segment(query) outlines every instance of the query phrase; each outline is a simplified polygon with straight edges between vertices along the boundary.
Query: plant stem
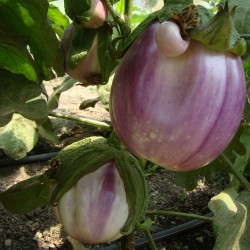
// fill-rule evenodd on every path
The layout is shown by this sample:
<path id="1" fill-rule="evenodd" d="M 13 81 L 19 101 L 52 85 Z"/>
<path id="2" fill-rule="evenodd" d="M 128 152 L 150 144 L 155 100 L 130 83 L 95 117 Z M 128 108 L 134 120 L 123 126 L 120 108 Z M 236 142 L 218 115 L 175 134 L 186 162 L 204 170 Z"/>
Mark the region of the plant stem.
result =
<path id="1" fill-rule="evenodd" d="M 250 34 L 240 34 L 240 37 L 245 39 L 248 40 L 250 39 Z"/>
<path id="2" fill-rule="evenodd" d="M 51 112 L 53 111 L 49 112 L 49 116 L 55 117 L 78 122 L 95 127 L 101 128 L 104 129 L 111 129 L 111 126 L 108 124 L 107 123 L 94 120 L 85 118 L 76 117 L 59 113 L 57 112 Z"/>
<path id="3" fill-rule="evenodd" d="M 121 250 L 131 250 L 135 249 L 134 234 L 133 232 L 129 234 L 122 237 L 121 242 Z"/>
<path id="4" fill-rule="evenodd" d="M 124 21 L 119 15 L 113 8 L 111 3 L 110 0 L 103 0 L 108 10 L 112 16 L 114 20 L 119 26 L 121 28 L 124 24 L 125 22 Z"/>
<path id="5" fill-rule="evenodd" d="M 233 164 L 228 157 L 224 154 L 223 155 L 222 153 L 221 158 L 227 162 L 230 170 L 233 174 L 238 180 L 246 189 L 246 190 L 250 192 L 250 184 L 240 172 L 236 170 L 236 169 Z"/>
<path id="6" fill-rule="evenodd" d="M 151 233 L 149 229 L 145 230 L 144 232 L 148 240 L 149 244 L 151 250 L 157 250 L 157 247 Z"/>
<path id="7" fill-rule="evenodd" d="M 111 57 L 116 58 L 120 58 L 120 52 L 118 49 L 118 43 L 123 42 L 125 37 L 126 39 L 131 32 L 131 29 L 129 24 L 128 22 L 123 20 L 119 14 L 114 10 L 110 0 L 103 0 L 107 8 L 111 14 L 115 23 L 119 28 L 117 30 L 120 35 L 116 37 L 112 40 L 108 46 L 109 54 L 110 52 Z M 126 13 L 129 15 L 126 17 L 129 17 L 130 13 Z M 129 6 L 125 8 L 130 8 Z M 131 11 L 129 10 L 124 10 L 127 11 Z M 129 0 L 127 1 L 131 1 L 133 0 Z"/>
<path id="8" fill-rule="evenodd" d="M 196 219 L 201 220 L 209 221 L 212 222 L 213 220 L 213 218 L 206 216 L 205 216 L 189 213 L 180 212 L 168 210 L 153 210 L 151 211 L 147 211 L 147 215 L 155 215 L 172 216 L 183 217 Z"/>
<path id="9" fill-rule="evenodd" d="M 125 0 L 125 12 L 124 10 L 125 21 L 129 26 L 130 24 L 130 18 L 132 14 L 133 0 Z"/>

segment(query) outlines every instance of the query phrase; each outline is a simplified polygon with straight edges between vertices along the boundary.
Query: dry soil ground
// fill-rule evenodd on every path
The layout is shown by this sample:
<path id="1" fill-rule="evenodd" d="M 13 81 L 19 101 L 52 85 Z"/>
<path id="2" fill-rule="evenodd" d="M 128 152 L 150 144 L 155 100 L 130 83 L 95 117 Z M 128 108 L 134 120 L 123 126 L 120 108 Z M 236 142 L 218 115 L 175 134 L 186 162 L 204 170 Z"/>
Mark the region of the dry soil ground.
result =
<path id="1" fill-rule="evenodd" d="M 32 250 L 59 249 L 64 250 L 72 248 L 66 234 L 61 226 L 56 220 L 50 206 L 45 206 L 23 215 L 17 215 L 9 213 L 0 203 L 0 250 Z M 219 176 L 215 176 L 208 183 L 201 180 L 195 190 L 188 192 L 176 184 L 173 173 L 163 169 L 158 168 L 153 174 L 147 177 L 149 196 L 149 209 L 155 209 L 172 210 L 204 214 L 208 213 L 207 204 L 208 200 L 221 190 L 227 182 L 226 178 Z M 59 107 L 56 111 L 61 113 L 93 119 L 108 122 L 110 121 L 109 114 L 100 103 L 83 111 L 79 110 L 79 106 L 82 101 L 97 97 L 97 93 L 94 87 L 84 88 L 80 86 L 76 86 L 61 95 Z M 54 145 L 41 139 L 31 154 L 37 154 L 55 151 L 60 149 L 72 142 L 93 134 L 101 134 L 105 135 L 105 131 L 78 123 L 55 118 L 52 118 L 58 136 L 60 140 L 60 145 Z M 162 250 L 166 249 L 171 250 L 177 249 L 182 250 L 211 250 L 214 243 L 214 237 L 211 224 L 206 224 L 196 229 L 170 238 L 157 243 L 158 248 Z M 10 166 L 0 167 L 0 191 L 3 191 L 14 184 L 31 176 L 43 173 L 50 163 L 45 161 L 31 164 L 17 164 Z M 153 221 L 152 232 L 158 232 L 169 228 L 173 228 L 190 220 L 177 217 L 151 216 Z M 54 87 L 61 83 L 62 79 L 58 79 L 55 81 L 46 83 L 46 88 L 49 94 L 52 92 Z M 93 246 L 94 249 L 100 249 L 102 246 Z M 136 232 L 137 237 L 141 236 Z M 149 249 L 145 247 L 141 249 Z"/>

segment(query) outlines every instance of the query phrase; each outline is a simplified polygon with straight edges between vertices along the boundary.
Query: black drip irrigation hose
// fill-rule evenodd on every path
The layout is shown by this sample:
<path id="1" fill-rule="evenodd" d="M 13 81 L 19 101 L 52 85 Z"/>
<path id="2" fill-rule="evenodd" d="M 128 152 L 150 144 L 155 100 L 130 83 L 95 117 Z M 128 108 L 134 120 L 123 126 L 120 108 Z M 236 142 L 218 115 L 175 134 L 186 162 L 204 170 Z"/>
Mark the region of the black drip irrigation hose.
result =
<path id="1" fill-rule="evenodd" d="M 8 158 L 0 159 L 0 167 L 10 166 L 13 165 L 22 164 L 26 164 L 38 162 L 47 161 L 54 157 L 59 153 L 57 152 L 50 152 L 52 153 L 47 153 L 43 154 L 33 155 L 27 156 L 19 160 L 15 160 Z"/>
<path id="2" fill-rule="evenodd" d="M 165 240 L 169 238 L 185 232 L 199 227 L 209 222 L 207 221 L 203 221 L 195 219 L 185 223 L 169 229 L 152 234 L 153 239 L 157 242 Z M 142 237 L 140 238 L 135 240 L 135 245 L 136 249 L 138 249 L 146 246 L 149 244 L 147 239 L 146 237 Z M 102 248 L 99 249 L 101 250 L 119 250 L 121 245 L 115 244 Z M 212 212 L 207 214 L 204 216 L 210 217 L 214 216 Z"/>
<path id="3" fill-rule="evenodd" d="M 152 234 L 153 239 L 157 242 L 158 241 L 162 241 L 177 235 L 196 228 L 201 226 L 209 222 L 195 219 L 188 222 L 169 229 L 159 232 Z M 47 161 L 54 157 L 59 153 L 57 152 L 53 152 L 49 153 L 34 155 L 27 156 L 19 160 L 13 160 L 8 158 L 0 159 L 0 167 L 7 166 L 9 166 L 19 164 L 26 164 L 44 161 Z M 147 246 L 148 245 L 148 241 L 146 237 L 142 237 L 140 238 L 135 240 L 135 245 L 136 249 Z M 112 244 L 112 245 L 105 247 L 104 247 L 99 250 L 119 250 L 120 248 L 119 244 Z M 214 213 L 209 213 L 204 216 L 212 217 Z"/>

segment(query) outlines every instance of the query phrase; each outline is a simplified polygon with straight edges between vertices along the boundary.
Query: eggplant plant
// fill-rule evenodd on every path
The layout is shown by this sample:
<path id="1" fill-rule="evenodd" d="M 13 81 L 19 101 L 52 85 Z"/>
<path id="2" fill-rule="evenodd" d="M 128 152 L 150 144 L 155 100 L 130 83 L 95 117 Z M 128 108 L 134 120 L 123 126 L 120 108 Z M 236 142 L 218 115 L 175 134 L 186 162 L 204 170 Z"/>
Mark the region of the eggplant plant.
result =
<path id="1" fill-rule="evenodd" d="M 145 12 L 138 16 L 138 8 L 132 8 L 133 0 L 112 1 L 108 0 L 65 0 L 65 16 L 46 0 L 39 1 L 31 0 L 28 5 L 24 0 L 0 0 L 1 31 L 0 60 L 0 149 L 17 159 L 25 156 L 38 141 L 38 133 L 51 141 L 57 142 L 49 116 L 54 116 L 73 120 L 107 130 L 106 138 L 91 136 L 67 146 L 53 159 L 44 173 L 16 184 L 0 194 L 0 199 L 5 209 L 13 213 L 24 214 L 46 204 L 54 210 L 56 217 L 68 235 L 81 242 L 91 244 L 108 243 L 122 238 L 122 249 L 133 246 L 133 232 L 137 230 L 145 232 L 151 249 L 158 249 L 150 233 L 152 215 L 183 216 L 212 222 L 216 239 L 214 249 L 248 249 L 250 236 L 249 222 L 250 200 L 250 185 L 247 179 L 250 175 L 250 108 L 248 95 L 250 66 L 249 55 L 250 14 L 248 10 L 250 5 L 247 1 L 221 0 L 216 7 L 209 5 L 215 1 L 166 0 L 161 8 L 145 16 Z M 143 173 L 146 162 L 174 172 L 177 179 L 184 188 L 191 189 L 190 182 L 197 184 L 199 177 L 209 178 L 211 173 L 225 171 L 230 177 L 230 183 L 227 189 L 212 198 L 207 207 L 213 212 L 213 218 L 181 212 L 147 210 L 148 199 L 147 182 Z M 109 101 L 111 124 L 53 113 L 61 93 L 74 86 L 75 82 L 83 86 L 96 85 L 99 92 L 105 89 L 105 105 Z M 43 81 L 66 75 L 70 76 L 48 98 Z M 27 129 L 20 132 L 28 120 L 33 132 L 27 137 Z M 15 145 L 13 138 L 20 141 Z M 108 99 L 107 93 L 111 87 Z"/>

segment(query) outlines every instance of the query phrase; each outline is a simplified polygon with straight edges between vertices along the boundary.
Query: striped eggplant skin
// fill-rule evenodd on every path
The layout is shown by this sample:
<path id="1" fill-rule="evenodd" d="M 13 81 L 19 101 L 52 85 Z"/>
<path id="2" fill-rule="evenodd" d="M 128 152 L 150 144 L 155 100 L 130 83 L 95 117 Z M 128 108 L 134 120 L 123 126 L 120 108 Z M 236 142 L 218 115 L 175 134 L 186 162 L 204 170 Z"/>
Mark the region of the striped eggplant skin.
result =
<path id="1" fill-rule="evenodd" d="M 80 242 L 93 244 L 109 242 L 119 238 L 123 235 L 119 232 L 127 220 L 129 211 L 124 184 L 113 161 L 111 161 L 98 168 L 96 171 L 84 176 L 68 191 L 64 195 L 59 201 L 54 210 L 65 231 L 72 237 Z"/>
<path id="2" fill-rule="evenodd" d="M 91 7 L 89 11 L 90 13 L 90 17 L 88 21 L 82 23 L 83 26 L 87 28 L 98 28 L 102 26 L 106 20 L 108 15 L 108 12 L 106 7 L 101 0 L 92 0 L 91 3 Z"/>
<path id="3" fill-rule="evenodd" d="M 216 52 L 195 41 L 191 41 L 187 50 L 178 57 L 166 57 L 159 51 L 155 42 L 155 31 L 160 23 L 155 22 L 151 25 L 133 44 L 127 51 L 116 72 L 111 91 L 110 106 L 111 120 L 115 131 L 124 145 L 133 153 L 140 157 L 151 161 L 165 168 L 176 171 L 187 171 L 199 168 L 211 162 L 221 154 L 235 135 L 241 121 L 246 97 L 245 80 L 241 59 L 235 55 Z"/>

